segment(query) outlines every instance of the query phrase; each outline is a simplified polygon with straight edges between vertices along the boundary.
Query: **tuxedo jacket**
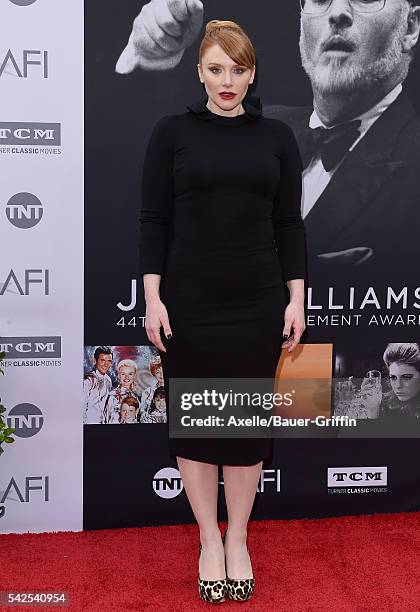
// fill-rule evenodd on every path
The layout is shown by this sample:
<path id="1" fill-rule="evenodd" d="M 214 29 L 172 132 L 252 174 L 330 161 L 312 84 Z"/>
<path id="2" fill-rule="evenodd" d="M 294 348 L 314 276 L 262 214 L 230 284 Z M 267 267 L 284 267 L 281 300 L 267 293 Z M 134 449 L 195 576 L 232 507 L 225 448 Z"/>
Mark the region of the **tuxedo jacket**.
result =
<path id="1" fill-rule="evenodd" d="M 326 273 L 338 277 L 343 283 L 364 282 L 369 285 L 378 280 L 390 282 L 420 279 L 420 205 L 420 122 L 406 94 L 402 92 L 398 97 L 375 122 L 353 149 L 346 156 L 327 186 L 305 218 L 308 249 L 309 285 L 312 278 L 319 279 Z M 304 145 L 303 132 L 308 128 L 312 107 L 289 107 L 272 105 L 263 107 L 263 115 L 287 122 L 293 130 L 302 154 Z"/>

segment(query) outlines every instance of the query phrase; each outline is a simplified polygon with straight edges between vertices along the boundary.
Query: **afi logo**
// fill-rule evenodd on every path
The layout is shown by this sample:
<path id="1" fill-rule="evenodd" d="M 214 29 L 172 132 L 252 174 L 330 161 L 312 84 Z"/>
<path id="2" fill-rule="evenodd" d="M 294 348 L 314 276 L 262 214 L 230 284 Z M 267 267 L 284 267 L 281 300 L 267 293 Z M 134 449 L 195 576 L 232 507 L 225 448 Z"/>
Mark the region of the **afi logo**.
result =
<path id="1" fill-rule="evenodd" d="M 153 479 L 153 489 L 158 496 L 166 499 L 173 498 L 179 495 L 183 489 L 183 483 L 179 472 L 176 468 L 168 467 L 160 470 L 156 473 Z"/>
<path id="2" fill-rule="evenodd" d="M 256 491 L 259 493 L 264 493 L 266 489 L 268 482 L 268 488 L 278 493 L 280 492 L 280 469 L 265 469 L 261 470 L 260 481 Z"/>
<path id="3" fill-rule="evenodd" d="M 259 483 L 257 487 L 257 493 L 264 493 L 269 490 L 270 490 L 276 493 L 280 493 L 280 477 L 281 471 L 278 467 L 277 469 L 265 469 L 261 470 L 260 476 Z M 219 481 L 220 485 L 224 486 L 223 474 L 222 477 Z"/>
<path id="4" fill-rule="evenodd" d="M 6 487 L 5 491 L 0 491 L 0 504 L 4 504 L 13 491 L 17 496 L 19 501 L 22 502 L 28 503 L 33 500 L 34 496 L 38 499 L 42 498 L 42 501 L 47 502 L 49 501 L 49 476 L 37 476 L 31 477 L 27 476 L 22 480 L 20 488 L 13 476 Z M 10 497 L 10 501 L 17 501 L 17 500 Z"/>
<path id="5" fill-rule="evenodd" d="M 0 78 L 5 73 L 22 78 L 27 78 L 33 74 L 40 75 L 46 80 L 48 77 L 48 51 L 34 50 L 23 50 L 21 56 L 16 54 L 16 57 L 9 48 L 0 65 Z"/>
<path id="6" fill-rule="evenodd" d="M 49 295 L 49 269 L 26 269 L 19 278 L 12 268 L 8 274 L 5 281 L 2 284 L 0 281 L 0 297 L 7 291 L 10 293 L 17 293 L 21 295 L 31 295 L 31 288 L 33 284 L 41 284 L 42 288 L 41 290 L 44 295 Z"/>

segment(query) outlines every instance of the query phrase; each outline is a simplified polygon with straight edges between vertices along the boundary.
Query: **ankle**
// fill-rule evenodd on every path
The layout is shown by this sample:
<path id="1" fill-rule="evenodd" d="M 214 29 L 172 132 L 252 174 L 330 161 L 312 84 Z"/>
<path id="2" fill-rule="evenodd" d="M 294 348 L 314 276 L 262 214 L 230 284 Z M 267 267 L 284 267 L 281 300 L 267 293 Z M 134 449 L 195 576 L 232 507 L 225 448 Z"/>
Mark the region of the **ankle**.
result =
<path id="1" fill-rule="evenodd" d="M 240 544 L 246 544 L 247 540 L 247 530 L 242 529 L 228 528 L 226 531 L 225 538 L 229 543 Z"/>
<path id="2" fill-rule="evenodd" d="M 216 545 L 221 542 L 221 534 L 219 528 L 215 530 L 200 530 L 200 541 L 203 546 L 209 546 Z"/>

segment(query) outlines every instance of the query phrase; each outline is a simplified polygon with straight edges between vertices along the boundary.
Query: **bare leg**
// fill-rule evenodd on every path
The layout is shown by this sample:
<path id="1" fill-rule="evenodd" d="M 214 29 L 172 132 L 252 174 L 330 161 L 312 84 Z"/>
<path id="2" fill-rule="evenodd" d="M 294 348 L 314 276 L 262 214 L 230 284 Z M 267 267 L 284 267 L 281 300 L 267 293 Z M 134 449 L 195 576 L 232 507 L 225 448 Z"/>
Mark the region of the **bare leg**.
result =
<path id="1" fill-rule="evenodd" d="M 193 512 L 199 526 L 202 549 L 199 564 L 199 575 L 202 580 L 216 580 L 225 578 L 224 550 L 217 518 L 218 474 L 218 465 L 191 460 L 181 457 L 176 457 L 180 473 L 187 496 Z"/>
<path id="2" fill-rule="evenodd" d="M 253 574 L 246 543 L 247 537 L 247 525 L 254 501 L 263 463 L 262 461 L 252 466 L 233 466 L 223 465 L 225 495 L 228 517 L 228 528 L 225 541 L 226 563 L 227 575 L 231 578 L 251 578 Z"/>

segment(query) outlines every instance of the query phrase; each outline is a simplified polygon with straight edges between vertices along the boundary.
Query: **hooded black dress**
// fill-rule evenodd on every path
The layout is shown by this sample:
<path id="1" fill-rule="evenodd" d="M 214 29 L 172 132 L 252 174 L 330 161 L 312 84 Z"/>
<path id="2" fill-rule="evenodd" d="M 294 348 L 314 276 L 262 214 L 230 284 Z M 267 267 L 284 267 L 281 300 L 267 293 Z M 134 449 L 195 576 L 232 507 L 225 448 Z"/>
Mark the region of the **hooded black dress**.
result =
<path id="1" fill-rule="evenodd" d="M 209 111 L 206 98 L 187 106 L 188 112 L 162 117 L 154 127 L 145 155 L 142 179 L 142 203 L 140 217 L 140 274 L 152 273 L 161 275 L 160 296 L 168 311 L 173 338 L 169 340 L 161 333 L 166 352 L 160 351 L 167 396 L 169 400 L 169 377 L 274 378 L 283 340 L 284 310 L 288 302 L 287 280 L 306 278 L 306 244 L 304 226 L 301 214 L 302 164 L 295 138 L 290 128 L 282 121 L 262 116 L 259 99 L 254 97 L 243 101 L 244 113 L 237 116 L 223 116 Z M 252 465 L 271 456 L 272 438 L 169 438 L 169 454 L 204 462 L 232 465 Z"/>

